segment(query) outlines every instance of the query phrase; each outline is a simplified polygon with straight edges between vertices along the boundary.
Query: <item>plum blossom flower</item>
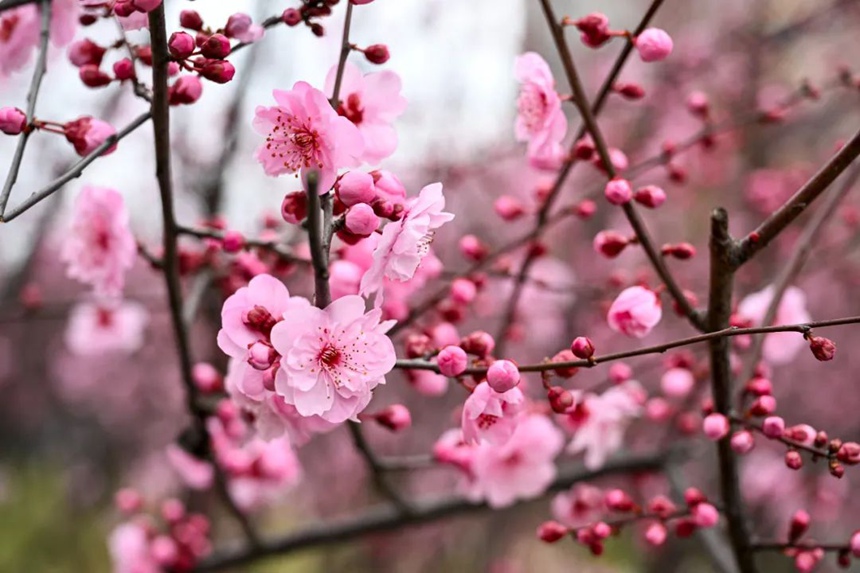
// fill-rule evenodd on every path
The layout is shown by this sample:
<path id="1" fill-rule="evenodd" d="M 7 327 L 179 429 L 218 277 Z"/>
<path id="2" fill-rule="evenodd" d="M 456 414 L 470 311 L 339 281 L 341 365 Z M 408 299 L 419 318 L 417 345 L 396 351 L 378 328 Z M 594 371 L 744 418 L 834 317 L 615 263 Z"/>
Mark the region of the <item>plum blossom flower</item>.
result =
<path id="1" fill-rule="evenodd" d="M 774 365 L 780 365 L 788 363 L 806 344 L 802 336 L 796 333 L 787 332 L 766 334 L 762 348 L 762 354 L 765 360 Z M 799 324 L 811 322 L 811 317 L 806 308 L 806 296 L 802 290 L 793 286 L 786 289 L 778 307 L 773 324 Z M 765 317 L 768 308 L 773 298 L 774 289 L 773 285 L 769 285 L 765 289 L 749 295 L 742 300 L 738 306 L 737 315 L 743 320 L 748 321 L 751 325 L 760 326 Z"/>
<path id="2" fill-rule="evenodd" d="M 275 382 L 276 391 L 303 416 L 318 415 L 331 423 L 340 423 L 348 419 L 354 419 L 366 407 L 376 386 L 385 382 L 384 376 L 393 369 L 396 359 L 393 343 L 385 334 L 393 325 L 394 321 L 380 322 L 381 310 L 375 310 L 365 313 L 365 300 L 355 295 L 348 295 L 333 302 L 323 310 L 313 307 L 304 299 L 297 297 L 291 298 L 283 315 L 284 319 L 272 329 L 272 344 L 282 357 Z"/>
<path id="3" fill-rule="evenodd" d="M 499 508 L 511 505 L 517 500 L 534 498 L 543 493 L 555 477 L 557 471 L 553 461 L 563 447 L 563 435 L 546 416 L 538 415 L 528 415 L 520 421 L 513 435 L 504 445 L 500 446 L 484 443 L 474 447 L 469 465 L 470 478 L 466 486 L 466 493 L 473 500 L 484 500 L 491 508 Z"/>
<path id="4" fill-rule="evenodd" d="M 26 65 L 39 42 L 41 23 L 40 9 L 35 5 L 26 5 L 0 13 L 0 80 Z M 50 30 L 50 38 L 53 45 L 59 47 L 66 45 L 73 39 L 77 24 L 78 0 L 57 0 L 52 3 Z"/>
<path id="5" fill-rule="evenodd" d="M 516 58 L 515 65 L 515 76 L 522 86 L 517 101 L 518 113 L 515 124 L 515 134 L 518 141 L 528 142 L 528 155 L 531 161 L 538 166 L 550 167 L 559 162 L 563 152 L 560 143 L 566 135 L 567 127 L 567 120 L 561 108 L 561 100 L 555 89 L 555 82 L 548 64 L 541 56 L 533 52 L 528 52 Z"/>
<path id="6" fill-rule="evenodd" d="M 116 302 L 101 301 L 80 303 L 72 309 L 65 333 L 65 342 L 70 351 L 78 355 L 85 356 L 113 352 L 133 353 L 143 346 L 145 329 L 149 321 L 149 314 L 145 307 L 137 303 L 128 301 Z"/>
<path id="7" fill-rule="evenodd" d="M 368 164 L 376 164 L 394 152 L 398 142 L 397 134 L 392 124 L 406 109 L 407 101 L 400 93 L 402 86 L 400 78 L 395 72 L 387 70 L 363 75 L 357 66 L 347 62 L 343 75 L 339 97 L 340 102 L 336 112 L 352 122 L 358 129 L 364 140 L 364 152 L 362 157 Z M 328 73 L 325 83 L 325 92 L 331 94 L 333 90 L 338 66 L 334 66 Z"/>
<path id="8" fill-rule="evenodd" d="M 551 504 L 551 510 L 554 517 L 560 522 L 569 527 L 579 527 L 593 522 L 602 517 L 607 511 L 604 492 L 600 488 L 584 483 L 577 483 L 569 491 L 560 493 L 554 498 Z"/>
<path id="9" fill-rule="evenodd" d="M 645 395 L 644 391 L 638 382 L 629 380 L 606 391 L 600 395 L 588 393 L 577 400 L 578 407 L 570 414 L 566 414 L 561 420 L 575 431 L 573 439 L 567 448 L 572 455 L 585 451 L 584 463 L 588 469 L 595 470 L 601 468 L 608 457 L 621 447 L 624 434 L 630 422 L 641 414 Z"/>
<path id="10" fill-rule="evenodd" d="M 175 443 L 171 443 L 166 448 L 165 453 L 170 464 L 179 475 L 184 483 L 191 489 L 200 490 L 208 489 L 212 485 L 214 477 L 214 469 L 211 464 L 194 456 Z"/>
<path id="11" fill-rule="evenodd" d="M 118 525 L 110 534 L 108 540 L 108 547 L 113 563 L 115 573 L 161 573 L 163 570 L 157 562 L 150 551 L 150 544 L 146 530 L 140 524 L 129 522 Z"/>
<path id="12" fill-rule="evenodd" d="M 93 286 L 98 296 L 116 297 L 123 291 L 125 272 L 133 266 L 137 253 L 136 241 L 129 227 L 129 217 L 122 196 L 113 189 L 89 186 L 83 189 L 75 203 L 71 228 L 63 243 L 61 258 L 68 266 L 67 276 Z"/>
<path id="13" fill-rule="evenodd" d="M 654 291 L 640 286 L 633 286 L 622 291 L 612 304 L 608 312 L 607 319 L 609 326 L 613 330 L 635 338 L 642 338 L 647 335 L 660 320 L 662 315 L 662 307 L 658 296 Z"/>
<path id="14" fill-rule="evenodd" d="M 502 393 L 497 392 L 491 388 L 487 382 L 482 382 L 476 387 L 464 404 L 461 422 L 464 440 L 468 443 L 478 443 L 485 441 L 495 445 L 502 445 L 510 439 L 517 427 L 518 417 L 525 399 L 521 390 L 516 387 Z"/>
<path id="15" fill-rule="evenodd" d="M 274 90 L 273 95 L 277 103 L 274 107 L 257 106 L 253 125 L 256 131 L 266 137 L 266 141 L 258 150 L 256 155 L 267 175 L 273 176 L 301 172 L 304 178 L 310 171 L 319 171 L 319 191 L 324 194 L 333 186 L 338 168 L 359 166 L 364 147 L 362 135 L 353 123 L 337 114 L 321 91 L 314 88 L 305 82 L 296 82 L 290 91 Z"/>
<path id="16" fill-rule="evenodd" d="M 260 39 L 265 34 L 265 30 L 260 24 L 255 24 L 250 16 L 244 13 L 234 13 L 229 18 L 225 28 L 225 32 L 228 37 L 234 38 L 244 43 L 253 43 Z"/>
<path id="17" fill-rule="evenodd" d="M 435 183 L 424 187 L 416 198 L 412 199 L 407 205 L 401 221 L 393 222 L 385 226 L 378 246 L 373 255 L 373 263 L 361 279 L 360 293 L 363 297 L 379 290 L 376 305 L 383 303 L 381 294 L 384 277 L 401 282 L 410 280 L 415 274 L 423 258 L 428 252 L 435 230 L 453 219 L 455 215 L 443 211 L 445 204 L 441 183 Z"/>
<path id="18" fill-rule="evenodd" d="M 84 116 L 76 120 L 68 122 L 64 127 L 64 133 L 66 138 L 73 146 L 77 154 L 84 157 L 93 152 L 110 138 L 117 133 L 111 124 L 88 116 Z M 114 152 L 117 146 L 113 144 L 100 155 L 105 156 Z"/>

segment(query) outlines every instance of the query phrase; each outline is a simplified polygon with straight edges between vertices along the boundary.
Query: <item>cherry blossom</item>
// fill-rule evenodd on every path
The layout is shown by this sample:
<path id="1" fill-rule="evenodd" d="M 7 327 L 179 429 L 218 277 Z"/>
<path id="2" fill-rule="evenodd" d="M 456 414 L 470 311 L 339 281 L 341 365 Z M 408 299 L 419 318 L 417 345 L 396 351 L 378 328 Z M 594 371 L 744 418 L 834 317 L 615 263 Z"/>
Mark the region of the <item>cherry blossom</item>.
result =
<path id="1" fill-rule="evenodd" d="M 603 466 L 607 458 L 621 447 L 624 434 L 630 422 L 641 414 L 645 395 L 640 384 L 631 380 L 611 388 L 600 395 L 587 393 L 577 400 L 578 405 L 574 412 L 564 415 L 562 419 L 574 432 L 573 439 L 568 447 L 568 451 L 573 454 L 585 452 L 584 462 L 588 469 L 597 469 Z"/>
<path id="2" fill-rule="evenodd" d="M 347 295 L 333 302 L 324 309 L 313 308 L 306 299 L 295 297 L 291 298 L 283 315 L 284 319 L 272 329 L 272 344 L 282 357 L 275 383 L 277 392 L 303 416 L 318 415 L 332 424 L 355 418 L 367 405 L 376 386 L 385 382 L 384 376 L 394 367 L 395 353 L 392 341 L 384 334 L 393 326 L 394 321 L 380 322 L 382 311 L 376 310 L 365 313 L 365 300 L 355 295 Z"/>
<path id="3" fill-rule="evenodd" d="M 273 95 L 277 103 L 274 107 L 257 106 L 253 125 L 256 131 L 266 137 L 266 141 L 258 150 L 256 156 L 267 174 L 271 176 L 301 172 L 304 178 L 309 171 L 318 171 L 320 175 L 318 186 L 320 193 L 326 193 L 333 185 L 339 168 L 358 166 L 364 147 L 362 135 L 352 122 L 338 114 L 331 106 L 323 93 L 304 82 L 300 81 L 295 83 L 291 91 L 274 90 Z"/>
<path id="4" fill-rule="evenodd" d="M 139 303 L 128 301 L 81 302 L 71 310 L 65 334 L 65 342 L 70 351 L 81 356 L 95 355 L 111 352 L 133 353 L 143 347 L 145 330 L 149 322 L 149 312 Z"/>
<path id="5" fill-rule="evenodd" d="M 505 392 L 500 393 L 492 389 L 486 381 L 477 385 L 464 404 L 462 418 L 463 439 L 468 443 L 479 443 L 485 441 L 495 445 L 502 445 L 510 439 L 517 427 L 518 417 L 524 403 L 525 398 L 520 388 L 513 388 Z"/>
<path id="6" fill-rule="evenodd" d="M 474 447 L 470 465 L 471 477 L 465 487 L 467 495 L 473 500 L 484 500 L 490 507 L 497 508 L 508 506 L 518 500 L 534 498 L 542 494 L 557 474 L 554 460 L 563 447 L 563 434 L 544 416 L 534 414 L 522 418 L 510 439 L 502 447 L 486 443 Z"/>
<path id="7" fill-rule="evenodd" d="M 633 286 L 622 291 L 612 304 L 607 315 L 608 324 L 612 330 L 637 338 L 642 338 L 647 335 L 660 320 L 662 316 L 662 308 L 659 298 L 652 290 L 639 286 Z"/>
<path id="8" fill-rule="evenodd" d="M 787 332 L 766 334 L 762 348 L 762 354 L 765 360 L 775 365 L 780 365 L 789 362 L 806 344 L 802 336 L 796 333 Z M 806 296 L 802 290 L 794 286 L 786 288 L 776 312 L 774 324 L 798 324 L 810 322 L 811 318 L 806 308 Z M 748 295 L 740 302 L 737 312 L 738 317 L 756 326 L 760 326 L 762 321 L 773 298 L 774 288 L 772 284 L 762 290 Z"/>
<path id="9" fill-rule="evenodd" d="M 125 272 L 134 265 L 137 254 L 136 242 L 129 227 L 129 218 L 122 196 L 113 189 L 89 186 L 82 190 L 75 202 L 71 227 L 63 243 L 60 257 L 67 265 L 68 276 L 94 287 L 95 293 L 101 296 L 116 297 L 122 292 L 125 281 Z"/>
<path id="10" fill-rule="evenodd" d="M 428 253 L 435 231 L 445 223 L 453 220 L 454 215 L 443 211 L 445 204 L 441 183 L 434 183 L 423 188 L 417 197 L 408 202 L 402 220 L 385 225 L 378 247 L 373 255 L 373 263 L 362 278 L 360 286 L 360 293 L 363 297 L 378 291 L 377 304 L 381 304 L 382 300 L 383 279 L 388 278 L 399 282 L 407 281 L 413 277 L 424 256 Z"/>
<path id="11" fill-rule="evenodd" d="M 340 101 L 336 112 L 352 122 L 358 129 L 364 140 L 363 160 L 370 164 L 376 164 L 394 152 L 398 142 L 397 134 L 392 124 L 406 109 L 407 101 L 401 94 L 401 79 L 395 72 L 388 70 L 363 75 L 357 66 L 348 62 L 344 68 L 339 97 Z M 335 65 L 328 73 L 325 83 L 325 92 L 329 94 L 333 92 L 337 69 Z"/>
<path id="12" fill-rule="evenodd" d="M 515 133 L 518 141 L 528 142 L 528 155 L 539 166 L 551 167 L 559 162 L 563 152 L 560 143 L 567 133 L 567 120 L 561 108 L 561 100 L 555 89 L 555 82 L 548 64 L 541 56 L 533 52 L 528 52 L 515 59 L 515 75 L 521 86 L 517 103 L 518 113 L 515 125 Z"/>

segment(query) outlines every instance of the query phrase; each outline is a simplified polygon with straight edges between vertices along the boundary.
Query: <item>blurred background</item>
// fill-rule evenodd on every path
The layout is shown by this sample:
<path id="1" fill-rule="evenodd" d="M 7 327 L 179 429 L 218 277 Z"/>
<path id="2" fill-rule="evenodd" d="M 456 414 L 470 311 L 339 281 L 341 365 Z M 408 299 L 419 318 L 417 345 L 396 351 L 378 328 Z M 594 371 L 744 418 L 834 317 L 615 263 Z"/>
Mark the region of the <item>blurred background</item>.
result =
<path id="1" fill-rule="evenodd" d="M 230 520 L 218 520 L 218 500 L 184 490 L 164 451 L 187 423 L 161 277 L 141 259 L 129 278 L 125 297 L 143 308 L 142 339 L 111 355 L 88 355 L 68 345 L 70 320 L 85 291 L 66 276 L 58 255 L 72 202 L 84 184 L 114 187 L 125 196 L 137 240 L 154 249 L 161 232 L 150 128 L 145 125 L 51 198 L 0 230 L 0 572 L 110 571 L 105 536 L 120 519 L 111 503 L 116 489 L 132 485 L 154 502 L 174 494 L 214 517 L 216 545 L 238 535 Z M 637 102 L 614 95 L 599 120 L 611 144 L 626 154 L 635 184 L 661 184 L 670 196 L 665 208 L 645 215 L 659 243 L 690 241 L 701 253 L 691 261 L 672 262 L 685 286 L 706 299 L 708 212 L 718 204 L 730 209 L 734 234 L 746 232 L 790 195 L 860 124 L 856 81 L 860 2 L 852 0 L 720 0 L 689 2 L 668 0 L 653 23 L 672 34 L 676 50 L 659 66 L 631 59 L 620 79 L 643 86 L 646 96 Z M 515 56 L 532 49 L 551 62 L 562 94 L 568 91 L 537 0 L 378 0 L 355 11 L 352 40 L 359 45 L 386 43 L 393 56 L 383 67 L 399 73 L 410 106 L 397 124 L 401 146 L 382 166 L 398 174 L 411 194 L 432 181 L 442 181 L 456 222 L 438 236 L 433 248 L 445 267 L 440 282 L 469 266 L 456 249 L 459 238 L 472 233 L 492 248 L 531 229 L 530 220 L 502 225 L 487 206 L 503 193 L 532 206 L 554 175 L 530 168 L 512 133 L 517 87 L 512 71 Z M 296 179 L 266 177 L 252 156 L 261 139 L 251 128 L 253 109 L 271 103 L 271 91 L 304 80 L 320 88 L 339 51 L 344 6 L 337 6 L 320 39 L 304 28 L 273 27 L 258 44 L 233 57 L 238 76 L 225 86 L 206 83 L 200 103 L 172 110 L 178 219 L 189 226 L 220 213 L 229 227 L 254 236 L 266 217 L 277 215 L 284 194 L 299 189 Z M 534 540 L 534 528 L 551 514 L 547 498 L 493 515 L 472 515 L 324 550 L 308 551 L 238 571 L 482 571 L 501 572 L 708 571 L 697 541 L 674 542 L 658 552 L 626 533 L 598 560 L 574 544 L 544 545 Z M 552 355 L 585 332 L 602 348 L 619 351 L 637 343 L 611 335 L 604 322 L 606 305 L 622 287 L 644 277 L 657 285 L 644 257 L 632 250 L 611 261 L 594 254 L 592 239 L 600 229 L 628 227 L 599 201 L 592 219 L 567 218 L 545 237 L 549 252 L 533 267 L 509 337 L 508 352 L 522 362 Z M 837 481 L 818 465 L 790 473 L 778 448 L 762 443 L 744 461 L 744 483 L 758 535 L 781 536 L 792 511 L 805 506 L 815 518 L 815 538 L 844 540 L 857 526 L 856 471 Z M 345 431 L 336 431 L 299 450 L 306 480 L 255 518 L 273 535 L 333 516 L 352 514 L 375 500 Z M 820 365 L 806 351 L 772 373 L 785 419 L 823 427 L 833 436 L 858 439 L 860 395 L 855 388 L 857 328 L 828 330 L 842 350 L 834 362 Z M 860 198 L 852 193 L 825 229 L 799 281 L 814 320 L 853 315 L 860 309 L 857 227 L 860 222 Z M 128 90 L 84 88 L 63 49 L 55 49 L 41 95 L 38 116 L 63 122 L 88 113 L 121 127 L 146 109 Z M 368 440 L 383 453 L 427 453 L 441 432 L 456 424 L 457 389 L 430 399 L 404 377 L 392 376 L 373 404 L 403 402 L 413 410 L 413 430 L 401 437 L 368 427 Z M 32 139 L 11 206 L 66 169 L 76 157 L 64 139 L 39 133 Z M 496 333 L 511 287 L 503 264 L 515 269 L 523 254 L 514 251 L 485 285 L 474 308 L 456 325 L 461 335 L 478 328 Z M 293 5 L 290 1 L 167 1 L 169 32 L 181 9 L 192 7 L 214 24 L 241 10 L 261 19 Z M 767 285 L 796 245 L 802 220 L 738 277 L 738 299 Z M 558 14 L 576 18 L 597 10 L 607 13 L 613 29 L 633 29 L 650 3 L 644 0 L 564 1 L 554 2 Z M 224 290 L 209 288 L 192 335 L 194 359 L 226 367 L 214 339 Z M 589 95 L 593 96 L 620 49 L 620 41 L 590 51 L 567 31 Z M 693 144 L 666 164 L 659 158 L 666 140 L 681 144 L 701 131 L 703 122 L 686 111 L 685 101 L 694 90 L 708 94 L 716 136 Z M 453 470 L 433 468 L 397 477 L 398 486 L 416 494 L 454 492 Z M 601 197 L 603 174 L 585 164 L 568 179 L 560 205 Z M 714 492 L 711 447 L 705 443 L 679 471 L 681 481 Z M 33 63 L 0 82 L 0 104 L 23 106 Z M 652 451 L 666 428 L 645 418 L 629 431 L 629 451 Z M 656 397 L 664 364 L 661 357 L 630 361 L 635 377 Z M 666 319 L 649 342 L 691 334 L 680 320 Z M 77 32 L 107 45 L 116 37 L 116 29 L 103 23 Z M 623 482 L 654 495 L 670 488 L 658 477 Z M 6 172 L 16 141 L 0 137 L 0 164 Z M 606 371 L 580 372 L 572 386 L 600 383 Z M 288 279 L 291 291 L 309 292 L 309 282 L 299 272 Z M 287 227 L 279 229 L 287 243 L 299 244 L 303 237 Z M 774 555 L 766 571 L 788 570 L 788 561 Z M 366 71 L 376 70 L 357 53 L 352 60 Z M 129 37 L 145 44 L 144 30 Z"/>

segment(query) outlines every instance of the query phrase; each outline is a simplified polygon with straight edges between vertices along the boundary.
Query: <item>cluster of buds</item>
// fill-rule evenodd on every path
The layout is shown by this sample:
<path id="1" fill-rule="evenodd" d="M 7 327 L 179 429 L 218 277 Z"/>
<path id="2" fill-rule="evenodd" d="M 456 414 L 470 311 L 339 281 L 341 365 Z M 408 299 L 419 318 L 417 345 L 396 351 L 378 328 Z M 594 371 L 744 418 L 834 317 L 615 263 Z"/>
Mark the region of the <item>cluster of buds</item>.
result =
<path id="1" fill-rule="evenodd" d="M 321 37 L 325 35 L 325 29 L 316 19 L 323 18 L 331 15 L 332 11 L 332 7 L 338 4 L 339 0 L 304 0 L 302 4 L 299 8 L 288 8 L 282 14 L 281 19 L 287 26 L 294 27 L 303 22 L 309 28 L 314 35 Z M 356 4 L 360 2 L 352 2 Z"/>
<path id="2" fill-rule="evenodd" d="M 33 118 L 28 122 L 26 114 L 20 109 L 13 107 L 1 107 L 0 112 L 0 132 L 9 135 L 19 135 L 31 130 L 36 130 L 63 135 L 81 157 L 89 155 L 117 134 L 115 130 L 109 123 L 85 115 L 69 122 L 63 123 Z M 102 155 L 107 155 L 113 152 L 116 148 L 115 144 L 102 151 Z"/>
<path id="3" fill-rule="evenodd" d="M 645 522 L 644 539 L 649 545 L 658 546 L 664 544 L 668 536 L 668 528 L 673 526 L 677 537 L 689 537 L 696 529 L 715 527 L 719 521 L 719 512 L 698 489 L 690 488 L 685 493 L 686 510 L 679 509 L 676 504 L 664 496 L 655 496 L 643 507 L 635 503 L 631 496 L 621 489 L 608 490 L 604 497 L 604 505 L 608 510 L 625 515 L 618 519 L 602 521 L 580 527 L 572 528 L 556 521 L 548 521 L 539 526 L 537 534 L 542 541 L 552 543 L 569 536 L 588 548 L 595 555 L 601 555 L 604 550 L 604 540 L 613 535 L 617 535 L 624 526 L 636 522 Z"/>
<path id="4" fill-rule="evenodd" d="M 578 19 L 564 17 L 560 23 L 564 26 L 574 26 L 580 31 L 580 38 L 583 44 L 591 48 L 599 48 L 615 37 L 621 37 L 628 38 L 633 44 L 643 62 L 655 62 L 665 59 L 672 52 L 673 42 L 668 33 L 658 28 L 650 28 L 643 30 L 637 37 L 625 30 L 611 30 L 608 17 L 602 13 L 593 13 Z"/>

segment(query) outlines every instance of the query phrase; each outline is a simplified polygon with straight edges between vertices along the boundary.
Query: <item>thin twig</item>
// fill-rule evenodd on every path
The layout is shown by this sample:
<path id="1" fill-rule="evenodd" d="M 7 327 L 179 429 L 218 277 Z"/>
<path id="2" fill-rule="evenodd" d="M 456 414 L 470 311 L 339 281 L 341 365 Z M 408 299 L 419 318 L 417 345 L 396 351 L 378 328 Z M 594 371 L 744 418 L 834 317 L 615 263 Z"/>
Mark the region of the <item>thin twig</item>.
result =
<path id="1" fill-rule="evenodd" d="M 351 49 L 349 38 L 352 17 L 353 3 L 347 1 L 347 5 L 342 38 L 341 47 L 332 95 L 330 101 L 333 108 L 337 109 L 339 105 L 339 99 L 343 76 L 344 75 L 346 62 Z"/>
<path id="2" fill-rule="evenodd" d="M 557 362 L 545 362 L 518 366 L 519 372 L 541 372 L 564 368 L 591 368 L 603 363 L 652 354 L 660 354 L 672 349 L 699 343 L 737 336 L 783 332 L 797 332 L 805 335 L 815 328 L 860 324 L 860 315 L 836 319 L 786 325 L 776 325 L 765 327 L 742 328 L 731 326 L 715 331 L 649 347 L 598 356 L 587 359 Z M 395 369 L 429 370 L 439 373 L 439 368 L 436 363 L 419 359 L 410 360 L 402 359 L 396 362 Z M 465 370 L 461 375 L 486 375 L 487 367 L 474 367 Z"/>
<path id="3" fill-rule="evenodd" d="M 152 111 L 156 166 L 156 173 L 161 199 L 163 229 L 163 269 L 168 297 L 172 327 L 179 356 L 181 377 L 186 393 L 186 405 L 188 412 L 192 415 L 194 435 L 200 439 L 200 449 L 205 451 L 215 471 L 215 486 L 227 508 L 242 528 L 249 543 L 256 547 L 259 542 L 256 534 L 246 515 L 238 508 L 230 495 L 223 470 L 212 454 L 205 426 L 205 419 L 209 413 L 200 405 L 197 388 L 193 381 L 191 356 L 186 319 L 184 318 L 177 243 L 179 235 L 174 212 L 172 175 L 171 170 L 170 109 L 168 99 L 168 66 L 170 59 L 168 52 L 164 5 L 162 4 L 148 14 L 153 56 L 152 74 L 153 80 Z"/>
<path id="4" fill-rule="evenodd" d="M 259 549 L 243 547 L 213 555 L 202 562 L 195 570 L 199 572 L 218 571 L 247 564 L 266 557 L 289 554 L 293 552 L 340 543 L 371 534 L 389 531 L 401 531 L 407 527 L 418 525 L 458 515 L 480 512 L 490 508 L 484 503 L 476 503 L 457 496 L 434 500 L 420 500 L 414 504 L 412 514 L 403 514 L 391 505 L 374 507 L 357 516 L 328 521 L 278 539 L 264 542 Z M 586 482 L 603 476 L 658 471 L 668 458 L 667 454 L 652 456 L 641 456 L 611 460 L 601 468 L 593 471 L 580 467 L 561 473 L 550 486 L 545 495 L 571 487 L 575 483 Z"/>
<path id="5" fill-rule="evenodd" d="M 782 206 L 772 214 L 752 232 L 740 241 L 732 254 L 732 265 L 735 270 L 744 264 L 765 247 L 775 238 L 791 223 L 820 195 L 826 190 L 829 186 L 860 154 L 860 131 L 858 131 L 827 163 Z"/>
<path id="6" fill-rule="evenodd" d="M 710 246 L 710 282 L 707 319 L 707 328 L 711 331 L 719 331 L 728 327 L 731 311 L 734 273 L 731 264 L 731 254 L 734 244 L 728 232 L 728 214 L 721 208 L 713 211 Z M 757 573 L 754 558 L 748 547 L 749 535 L 743 511 L 743 501 L 740 489 L 737 458 L 731 447 L 730 437 L 726 436 L 717 442 L 720 487 L 732 550 L 741 573 Z M 710 354 L 712 393 L 715 411 L 726 416 L 730 415 L 732 395 L 732 376 L 727 338 L 720 337 L 710 340 Z"/>
<path id="7" fill-rule="evenodd" d="M 136 118 L 121 131 L 109 137 L 99 146 L 90 153 L 71 166 L 67 171 L 40 190 L 34 193 L 27 199 L 0 218 L 0 223 L 8 223 L 48 197 L 60 189 L 67 183 L 81 175 L 85 169 L 106 151 L 152 118 L 152 111 L 147 111 Z"/>
<path id="8" fill-rule="evenodd" d="M 37 100 L 42 81 L 46 72 L 48 47 L 50 36 L 50 26 L 52 11 L 51 0 L 41 0 L 41 24 L 39 54 L 27 98 L 27 127 L 20 136 L 18 142 L 7 177 L 0 195 L 0 220 L 4 214 L 12 189 L 16 182 L 25 151 L 30 136 L 35 129 L 33 125 Z"/>

